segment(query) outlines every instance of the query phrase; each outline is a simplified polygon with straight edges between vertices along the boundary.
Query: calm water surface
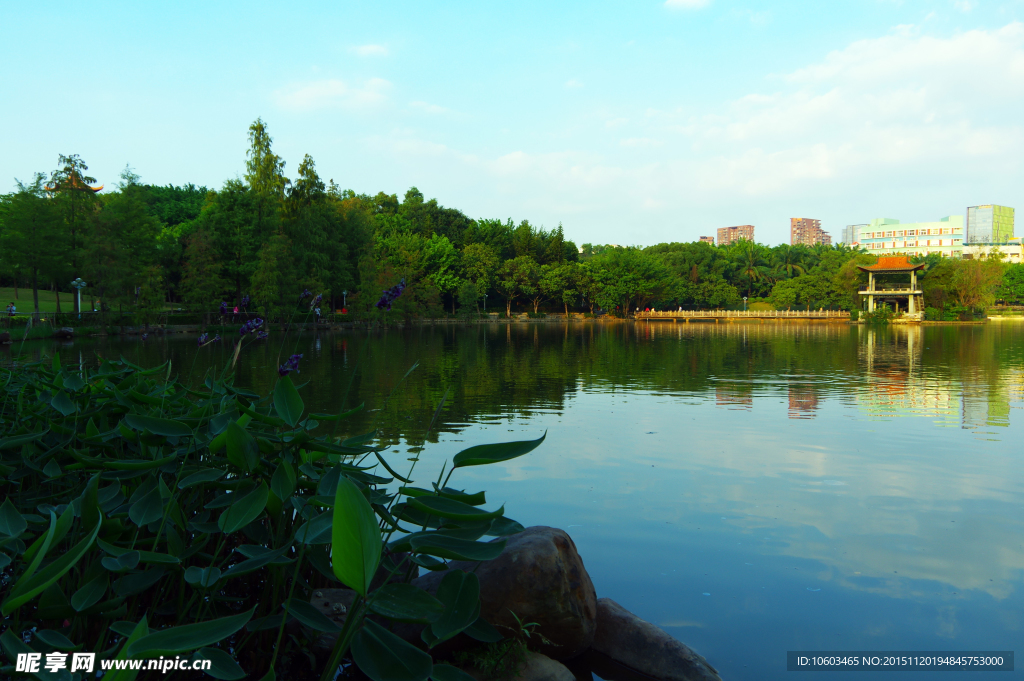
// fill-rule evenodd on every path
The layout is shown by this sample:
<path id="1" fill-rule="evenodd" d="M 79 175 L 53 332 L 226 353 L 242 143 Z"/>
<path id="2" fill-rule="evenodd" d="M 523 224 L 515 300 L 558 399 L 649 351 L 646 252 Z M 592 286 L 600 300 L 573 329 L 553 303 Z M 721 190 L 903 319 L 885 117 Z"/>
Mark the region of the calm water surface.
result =
<path id="1" fill-rule="evenodd" d="M 423 448 L 415 473 L 420 481 L 436 477 L 445 459 L 474 444 L 549 435 L 539 450 L 505 465 L 461 470 L 452 482 L 471 490 L 486 489 L 490 501 L 524 524 L 562 527 L 572 534 L 600 596 L 610 597 L 703 653 L 727 680 L 786 678 L 786 650 L 1024 650 L 1024 470 L 1021 443 L 1024 438 L 1024 324 L 995 323 L 984 326 L 874 329 L 832 324 L 493 325 L 311 335 L 247 347 L 240 362 L 239 382 L 266 391 L 273 385 L 279 356 L 301 351 L 306 405 L 323 412 L 365 402 L 366 410 L 347 425 L 353 433 L 379 428 L 397 463 Z M 61 353 L 94 362 L 97 354 L 154 364 L 170 356 L 181 375 L 197 381 L 209 363 L 223 364 L 228 348 L 206 347 L 196 354 L 194 337 L 143 341 L 79 341 L 63 346 L 25 345 L 28 354 Z M 433 433 L 426 430 L 445 390 L 449 395 Z M 843 674 L 809 673 L 807 679 L 846 678 Z M 874 673 L 872 679 L 905 678 L 899 674 Z M 396 389 L 403 376 L 417 360 L 420 366 Z"/>

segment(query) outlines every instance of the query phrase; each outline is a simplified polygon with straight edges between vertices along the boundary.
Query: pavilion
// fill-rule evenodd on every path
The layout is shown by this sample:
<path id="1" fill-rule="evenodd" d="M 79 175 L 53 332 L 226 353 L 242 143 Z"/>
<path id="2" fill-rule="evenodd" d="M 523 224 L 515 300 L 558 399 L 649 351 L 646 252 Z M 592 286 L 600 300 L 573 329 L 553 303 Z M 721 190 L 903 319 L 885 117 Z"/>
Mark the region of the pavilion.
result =
<path id="1" fill-rule="evenodd" d="M 895 312 L 900 313 L 900 303 L 904 301 L 904 311 L 910 315 L 917 315 L 923 308 L 922 299 L 923 291 L 918 288 L 916 272 L 925 268 L 924 264 L 911 264 L 906 256 L 881 256 L 874 265 L 858 266 L 860 270 L 868 273 L 868 285 L 866 290 L 860 290 L 859 295 L 868 297 L 868 313 L 875 310 L 876 300 L 880 303 L 891 303 Z M 910 273 L 910 283 L 889 283 L 879 284 L 876 279 L 880 275 L 902 275 Z"/>

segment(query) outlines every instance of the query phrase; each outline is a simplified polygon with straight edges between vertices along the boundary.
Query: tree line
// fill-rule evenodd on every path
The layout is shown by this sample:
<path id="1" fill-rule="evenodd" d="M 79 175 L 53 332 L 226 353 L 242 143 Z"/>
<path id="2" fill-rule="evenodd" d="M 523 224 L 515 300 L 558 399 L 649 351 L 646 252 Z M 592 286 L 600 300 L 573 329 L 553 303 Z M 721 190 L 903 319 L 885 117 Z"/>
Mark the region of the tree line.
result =
<path id="1" fill-rule="evenodd" d="M 766 303 L 778 308 L 859 308 L 857 290 L 865 280 L 857 265 L 874 263 L 874 256 L 843 246 L 767 246 L 747 241 L 717 247 L 703 242 L 660 244 L 644 248 L 572 243 L 560 227 L 544 229 L 524 220 L 472 218 L 410 188 L 400 200 L 396 194 L 360 194 L 319 177 L 313 158 L 306 154 L 291 180 L 285 175 L 285 161 L 275 153 L 267 126 L 260 118 L 249 127 L 244 176 L 226 181 L 221 188 L 147 185 L 127 166 L 115 190 L 96 193 L 86 164 L 78 155 L 59 156 L 57 169 L 47 175 L 40 172 L 0 199 L 0 284 L 32 288 L 36 312 L 40 287 L 60 295 L 77 276 L 89 283 L 83 297 L 99 309 L 151 315 L 170 306 L 205 312 L 250 301 L 248 309 L 273 319 L 287 312 L 304 290 L 322 295 L 329 311 L 347 305 L 355 315 L 373 318 L 381 291 L 403 281 L 407 284 L 391 313 L 402 316 L 477 313 L 485 307 L 504 311 L 604 311 L 621 316 L 646 307 L 704 309 Z M 1024 265 L 945 260 L 931 256 L 923 279 L 929 306 L 979 308 L 1000 297 L 1024 300 Z"/>

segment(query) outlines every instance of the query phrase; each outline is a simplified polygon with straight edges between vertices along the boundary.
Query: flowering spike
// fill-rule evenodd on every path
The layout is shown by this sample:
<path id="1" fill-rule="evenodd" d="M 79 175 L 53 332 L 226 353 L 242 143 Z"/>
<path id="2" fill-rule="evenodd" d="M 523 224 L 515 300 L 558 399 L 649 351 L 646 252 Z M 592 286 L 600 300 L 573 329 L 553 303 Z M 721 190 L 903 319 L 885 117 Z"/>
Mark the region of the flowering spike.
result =
<path id="1" fill-rule="evenodd" d="M 379 309 L 391 310 L 391 306 L 395 299 L 399 297 L 406 287 L 405 281 L 404 277 L 399 284 L 389 289 L 383 291 L 380 300 L 376 303 L 376 307 Z"/>
<path id="2" fill-rule="evenodd" d="M 293 354 L 284 364 L 279 366 L 279 375 L 282 377 L 287 376 L 291 371 L 295 371 L 296 373 L 300 373 L 298 367 L 299 361 L 304 356 L 301 354 Z"/>

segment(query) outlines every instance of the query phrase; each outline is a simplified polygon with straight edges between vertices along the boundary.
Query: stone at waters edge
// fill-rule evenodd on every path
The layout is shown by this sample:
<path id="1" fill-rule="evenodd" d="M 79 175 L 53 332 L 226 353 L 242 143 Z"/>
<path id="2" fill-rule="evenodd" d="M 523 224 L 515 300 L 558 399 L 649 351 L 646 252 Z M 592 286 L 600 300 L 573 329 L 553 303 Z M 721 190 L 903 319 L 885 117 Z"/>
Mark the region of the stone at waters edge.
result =
<path id="1" fill-rule="evenodd" d="M 572 540 L 563 530 L 536 525 L 506 538 L 507 544 L 501 555 L 493 560 L 481 563 L 452 561 L 449 568 L 476 573 L 480 581 L 481 616 L 505 634 L 518 629 L 513 613 L 524 623 L 538 623 L 537 631 L 555 645 L 543 645 L 536 636 L 530 639 L 529 647 L 557 660 L 570 659 L 587 650 L 593 641 L 597 624 L 597 601 L 594 587 Z M 434 594 L 445 573 L 436 572 L 417 577 L 412 583 Z"/>
<path id="2" fill-rule="evenodd" d="M 523 665 L 512 675 L 497 681 L 576 681 L 576 676 L 566 667 L 560 663 L 539 653 L 528 651 Z M 477 681 L 496 681 L 485 676 L 476 668 L 463 669 Z"/>
<path id="3" fill-rule="evenodd" d="M 700 655 L 656 626 L 639 618 L 608 597 L 597 600 L 597 629 L 592 648 L 616 661 L 661 681 L 721 681 L 717 671 Z"/>

